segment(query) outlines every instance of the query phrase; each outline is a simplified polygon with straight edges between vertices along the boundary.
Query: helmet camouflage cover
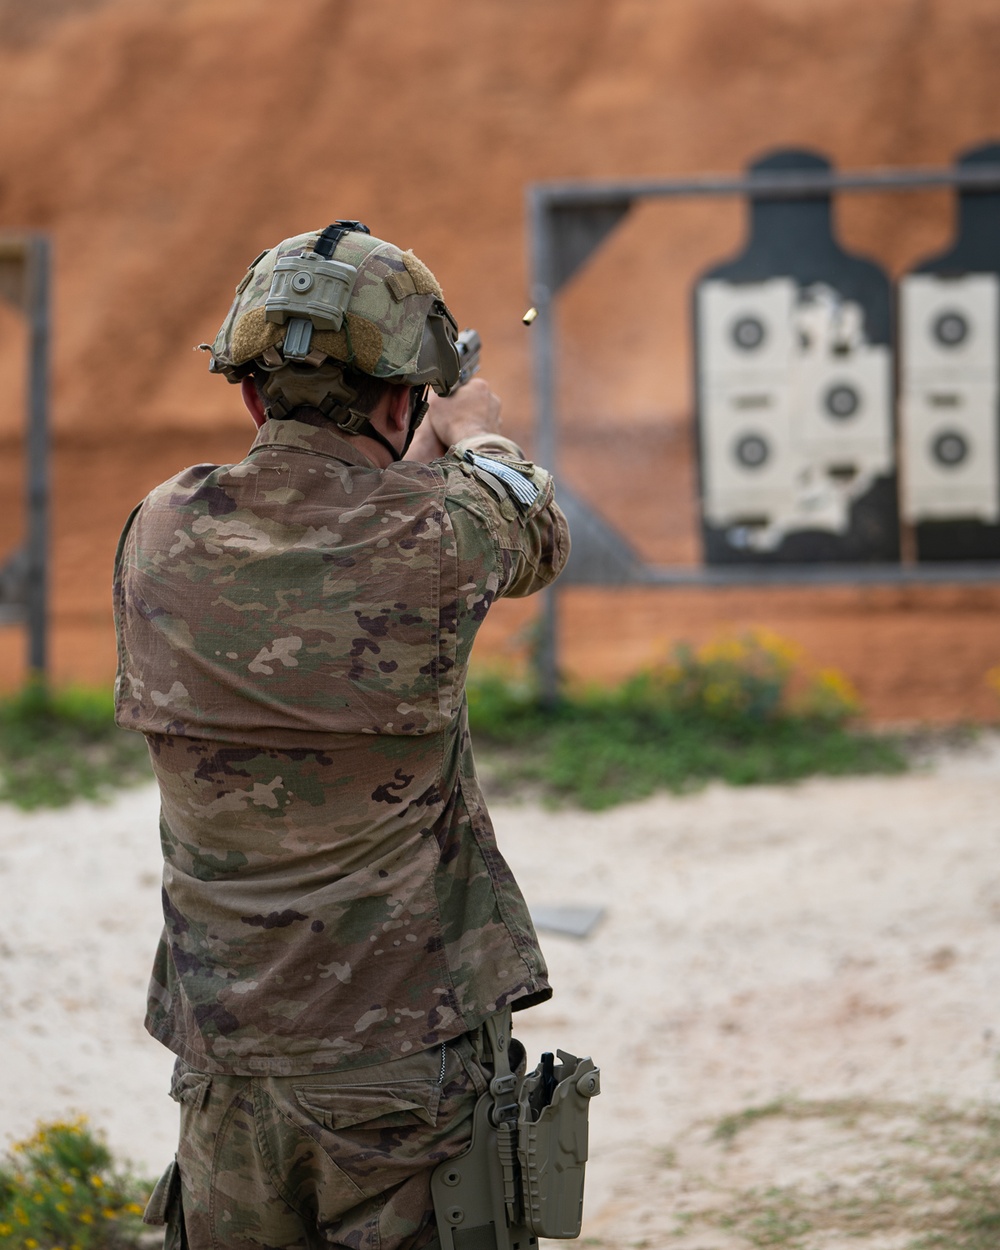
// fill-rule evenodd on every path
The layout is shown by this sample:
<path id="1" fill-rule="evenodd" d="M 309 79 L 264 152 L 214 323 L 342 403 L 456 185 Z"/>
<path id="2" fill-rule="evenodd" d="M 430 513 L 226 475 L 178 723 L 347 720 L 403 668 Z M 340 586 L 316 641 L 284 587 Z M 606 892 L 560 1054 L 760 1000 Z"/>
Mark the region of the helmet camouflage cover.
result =
<path id="1" fill-rule="evenodd" d="M 257 366 L 272 374 L 288 371 L 304 381 L 303 375 L 330 376 L 332 397 L 345 398 L 336 380 L 343 365 L 374 377 L 417 386 L 429 385 L 440 394 L 451 394 L 458 382 L 460 366 L 456 348 L 457 328 L 434 274 L 412 253 L 362 231 L 363 227 L 341 234 L 332 251 L 333 265 L 315 252 L 323 232 L 314 231 L 286 239 L 254 260 L 238 286 L 233 304 L 211 347 L 211 369 L 235 383 Z M 304 292 L 323 290 L 324 268 L 331 270 L 340 306 L 331 311 L 320 302 L 306 303 Z M 306 328 L 308 352 L 289 350 L 295 319 L 311 321 L 311 335 Z M 291 293 L 291 308 L 280 294 Z"/>

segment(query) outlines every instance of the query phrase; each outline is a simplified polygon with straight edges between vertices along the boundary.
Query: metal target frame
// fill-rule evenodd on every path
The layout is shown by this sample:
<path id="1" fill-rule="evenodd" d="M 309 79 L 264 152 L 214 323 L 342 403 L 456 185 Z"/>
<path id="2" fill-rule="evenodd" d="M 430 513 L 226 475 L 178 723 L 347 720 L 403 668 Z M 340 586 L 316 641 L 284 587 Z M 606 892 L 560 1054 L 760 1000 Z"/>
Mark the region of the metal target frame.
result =
<path id="1" fill-rule="evenodd" d="M 49 418 L 50 293 L 51 247 L 48 237 L 36 234 L 0 234 L 0 297 L 24 315 L 28 325 L 25 458 L 26 464 L 25 541 L 0 564 L 0 625 L 24 624 L 28 634 L 28 667 L 33 677 L 45 680 L 48 662 Z"/>
<path id="2" fill-rule="evenodd" d="M 788 200 L 826 197 L 839 192 L 908 192 L 934 189 L 1000 191 L 1000 163 L 946 168 L 875 169 L 866 171 L 763 171 L 743 176 L 715 175 L 669 180 L 566 181 L 532 184 L 526 193 L 531 272 L 531 299 L 537 314 L 533 324 L 534 455 L 549 471 L 557 473 L 556 361 L 557 357 L 556 296 L 640 200 L 658 198 L 739 197 L 748 200 Z M 642 585 L 669 588 L 801 587 L 987 584 L 1000 582 L 1000 561 L 932 564 L 794 564 L 710 566 L 657 565 L 646 562 L 621 533 L 590 509 L 574 492 L 559 484 L 559 498 L 571 524 L 574 551 L 560 580 L 544 593 L 535 665 L 540 694 L 548 705 L 558 698 L 558 597 L 560 588 L 576 585 Z"/>

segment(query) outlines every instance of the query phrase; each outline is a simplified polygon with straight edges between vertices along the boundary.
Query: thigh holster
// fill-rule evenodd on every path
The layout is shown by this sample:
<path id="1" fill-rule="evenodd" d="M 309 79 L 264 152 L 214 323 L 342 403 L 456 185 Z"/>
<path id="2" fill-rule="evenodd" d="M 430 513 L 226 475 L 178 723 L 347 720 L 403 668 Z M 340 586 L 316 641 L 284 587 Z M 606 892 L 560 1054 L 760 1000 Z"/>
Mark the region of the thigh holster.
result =
<path id="1" fill-rule="evenodd" d="M 480 1098 L 475 1109 L 471 1142 L 464 1154 L 435 1168 L 431 1184 L 441 1250 L 528 1250 L 541 1237 L 559 1239 L 578 1237 L 581 1228 L 585 1164 L 588 1152 L 588 1116 L 590 1099 L 600 1092 L 599 1070 L 589 1058 L 579 1059 L 562 1051 L 544 1056 L 533 1072 L 520 1079 L 510 1068 L 511 1014 L 509 1009 L 490 1018 L 484 1026 L 484 1059 L 492 1063 L 493 1075 L 488 1092 Z"/>

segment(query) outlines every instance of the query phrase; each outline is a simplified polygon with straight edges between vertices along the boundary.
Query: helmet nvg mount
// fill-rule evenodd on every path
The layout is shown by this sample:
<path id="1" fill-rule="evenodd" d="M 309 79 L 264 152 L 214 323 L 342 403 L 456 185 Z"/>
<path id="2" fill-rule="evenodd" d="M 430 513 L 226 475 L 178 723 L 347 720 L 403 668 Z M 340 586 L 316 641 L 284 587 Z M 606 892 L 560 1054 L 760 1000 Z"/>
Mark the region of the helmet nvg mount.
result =
<path id="1" fill-rule="evenodd" d="M 289 238 L 256 258 L 240 283 L 228 314 L 211 347 L 210 369 L 236 383 L 254 370 L 267 377 L 261 385 L 270 416 L 284 417 L 300 404 L 318 408 L 347 432 L 373 434 L 366 414 L 350 407 L 358 395 L 344 377 L 345 366 L 379 379 L 450 394 L 471 375 L 468 359 L 471 331 L 460 336 L 435 276 L 417 257 L 373 236 L 361 222 L 344 220 L 322 230 Z M 411 434 L 427 407 L 421 393 L 411 423 Z"/>

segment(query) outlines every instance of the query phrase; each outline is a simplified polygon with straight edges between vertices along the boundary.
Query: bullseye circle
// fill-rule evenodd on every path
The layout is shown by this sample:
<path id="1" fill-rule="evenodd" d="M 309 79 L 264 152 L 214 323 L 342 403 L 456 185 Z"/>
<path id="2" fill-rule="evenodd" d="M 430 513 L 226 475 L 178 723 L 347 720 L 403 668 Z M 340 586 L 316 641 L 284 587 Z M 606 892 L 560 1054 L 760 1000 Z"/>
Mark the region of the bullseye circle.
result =
<path id="1" fill-rule="evenodd" d="M 735 345 L 742 350 L 747 351 L 755 350 L 762 345 L 766 337 L 766 329 L 764 323 L 758 318 L 754 316 L 743 316 L 734 323 L 731 329 L 731 336 Z"/>
<path id="2" fill-rule="evenodd" d="M 932 454 L 937 463 L 944 467 L 951 468 L 956 467 L 964 462 L 968 458 L 970 451 L 969 443 L 961 433 L 951 430 L 940 433 L 934 440 L 932 444 Z"/>
<path id="3" fill-rule="evenodd" d="M 770 456 L 770 449 L 765 437 L 755 434 L 745 436 L 739 440 L 735 447 L 734 452 L 737 462 L 745 468 L 752 469 L 758 469 L 766 463 Z"/>
<path id="4" fill-rule="evenodd" d="M 954 310 L 947 310 L 939 315 L 935 320 L 933 326 L 933 335 L 940 345 L 950 348 L 959 346 L 968 336 L 970 329 L 968 321 L 962 313 Z"/>
<path id="5" fill-rule="evenodd" d="M 824 397 L 824 405 L 828 414 L 840 420 L 846 420 L 855 414 L 860 408 L 861 400 L 859 393 L 853 386 L 845 383 L 839 383 L 829 388 Z"/>

